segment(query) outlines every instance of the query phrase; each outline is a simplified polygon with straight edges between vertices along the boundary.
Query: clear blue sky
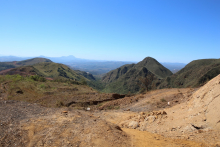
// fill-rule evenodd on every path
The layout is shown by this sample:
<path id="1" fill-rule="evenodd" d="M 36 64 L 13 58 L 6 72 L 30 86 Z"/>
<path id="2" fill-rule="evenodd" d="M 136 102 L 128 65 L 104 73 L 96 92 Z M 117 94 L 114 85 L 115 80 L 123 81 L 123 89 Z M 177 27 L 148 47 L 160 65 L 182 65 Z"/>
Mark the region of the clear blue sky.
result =
<path id="1" fill-rule="evenodd" d="M 178 62 L 187 63 L 193 60 L 207 58 L 220 58 L 220 0 L 0 0 L 0 55 L 29 56 L 37 56 L 41 55 L 55 57 L 72 55 L 78 58 L 104 60 L 139 61 L 148 56 L 150 56 L 161 62 Z"/>

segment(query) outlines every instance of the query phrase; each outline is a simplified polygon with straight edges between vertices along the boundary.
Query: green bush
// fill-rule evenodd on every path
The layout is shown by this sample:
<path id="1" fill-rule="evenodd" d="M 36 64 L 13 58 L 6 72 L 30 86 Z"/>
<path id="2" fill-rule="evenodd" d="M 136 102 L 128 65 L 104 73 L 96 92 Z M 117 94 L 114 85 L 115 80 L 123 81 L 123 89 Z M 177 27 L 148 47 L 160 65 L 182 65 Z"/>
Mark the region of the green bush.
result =
<path id="1" fill-rule="evenodd" d="M 85 79 L 83 77 L 80 81 L 81 84 L 83 85 L 87 85 L 87 83 Z"/>
<path id="2" fill-rule="evenodd" d="M 43 77 L 38 75 L 33 75 L 35 76 L 32 76 L 29 78 L 35 81 L 44 82 L 47 80 Z"/>
<path id="3" fill-rule="evenodd" d="M 13 80 L 14 82 L 24 80 L 24 77 L 20 75 L 16 74 L 18 75 L 13 75 Z"/>
<path id="4" fill-rule="evenodd" d="M 45 84 L 41 84 L 39 87 L 43 89 L 47 86 L 43 85 Z"/>

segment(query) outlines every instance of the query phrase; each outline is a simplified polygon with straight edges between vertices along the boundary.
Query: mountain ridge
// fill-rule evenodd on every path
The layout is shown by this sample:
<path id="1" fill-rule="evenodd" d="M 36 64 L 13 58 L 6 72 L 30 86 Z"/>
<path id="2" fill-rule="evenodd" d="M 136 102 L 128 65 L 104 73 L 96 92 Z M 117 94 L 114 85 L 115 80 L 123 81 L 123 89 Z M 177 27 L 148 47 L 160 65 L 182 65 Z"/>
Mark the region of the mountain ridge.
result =
<path id="1" fill-rule="evenodd" d="M 34 58 L 25 60 L 20 61 L 6 62 L 0 62 L 0 71 L 8 69 L 13 68 L 24 66 L 31 65 L 42 62 L 52 62 L 51 60 L 44 58 Z"/>
<path id="2" fill-rule="evenodd" d="M 220 59 L 200 59 L 198 60 L 194 60 L 188 64 L 182 69 L 173 75 L 169 77 L 168 77 L 160 84 L 159 88 L 163 88 L 167 87 L 174 88 L 196 87 L 198 87 L 204 85 L 205 83 L 213 78 L 219 74 L 220 74 Z"/>
<path id="3" fill-rule="evenodd" d="M 142 89 L 140 88 L 149 88 L 147 87 L 141 86 L 139 85 L 143 85 L 142 79 L 146 80 L 146 78 L 151 77 L 153 77 L 157 79 L 161 79 L 166 77 L 172 75 L 172 72 L 170 71 L 158 62 L 158 61 L 151 57 L 147 57 L 140 62 L 136 64 L 128 64 L 116 69 L 109 72 L 102 78 L 102 82 L 106 83 L 105 88 L 103 91 L 108 92 L 114 92 L 122 94 L 131 93 L 136 93 Z M 154 80 L 152 79 L 151 83 Z"/>

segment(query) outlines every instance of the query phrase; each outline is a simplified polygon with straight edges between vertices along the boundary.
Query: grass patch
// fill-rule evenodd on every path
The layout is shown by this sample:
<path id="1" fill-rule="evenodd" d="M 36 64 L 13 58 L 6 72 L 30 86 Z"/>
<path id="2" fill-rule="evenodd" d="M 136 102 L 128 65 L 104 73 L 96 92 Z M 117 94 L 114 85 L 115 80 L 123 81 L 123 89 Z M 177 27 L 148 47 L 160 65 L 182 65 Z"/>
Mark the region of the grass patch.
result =
<path id="1" fill-rule="evenodd" d="M 56 106 L 59 107 L 63 107 L 64 105 L 65 104 L 61 101 L 59 99 L 56 103 Z"/>
<path id="2" fill-rule="evenodd" d="M 84 103 L 94 99 L 95 101 L 98 97 L 102 100 L 105 100 L 106 98 L 110 98 L 110 95 L 99 93 L 91 88 L 91 87 L 85 85 L 69 83 L 65 83 L 64 81 L 60 81 L 58 82 L 47 80 L 44 82 L 37 81 L 30 77 L 24 77 L 16 75 L 0 75 L 0 84 L 4 86 L 6 93 L 7 91 L 7 95 L 6 99 L 22 101 L 25 101 L 31 103 L 35 103 L 48 107 L 64 107 L 66 103 L 69 103 L 73 101 L 77 101 L 79 103 Z M 102 103 L 101 102 L 100 106 L 104 104 Z M 97 96 L 94 96 L 96 92 Z M 64 86 L 64 85 L 68 85 L 69 86 Z M 68 82 L 70 81 L 65 81 Z"/>
<path id="3" fill-rule="evenodd" d="M 45 89 L 46 86 L 43 84 L 39 85 L 40 88 Z"/>

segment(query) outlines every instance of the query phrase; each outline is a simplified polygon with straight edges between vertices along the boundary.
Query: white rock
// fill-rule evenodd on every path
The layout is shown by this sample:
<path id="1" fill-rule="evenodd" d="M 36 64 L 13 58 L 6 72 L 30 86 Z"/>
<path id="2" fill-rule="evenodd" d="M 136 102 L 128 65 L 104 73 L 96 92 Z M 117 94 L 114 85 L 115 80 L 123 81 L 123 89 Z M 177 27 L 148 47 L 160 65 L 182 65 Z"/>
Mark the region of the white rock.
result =
<path id="1" fill-rule="evenodd" d="M 146 121 L 150 122 L 151 123 L 155 121 L 156 117 L 154 116 L 148 116 L 150 117 L 146 117 L 145 120 Z"/>
<path id="2" fill-rule="evenodd" d="M 139 123 L 136 121 L 131 121 L 128 126 L 129 128 L 136 129 L 138 126 L 139 128 Z"/>

